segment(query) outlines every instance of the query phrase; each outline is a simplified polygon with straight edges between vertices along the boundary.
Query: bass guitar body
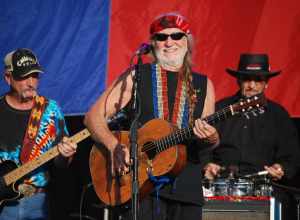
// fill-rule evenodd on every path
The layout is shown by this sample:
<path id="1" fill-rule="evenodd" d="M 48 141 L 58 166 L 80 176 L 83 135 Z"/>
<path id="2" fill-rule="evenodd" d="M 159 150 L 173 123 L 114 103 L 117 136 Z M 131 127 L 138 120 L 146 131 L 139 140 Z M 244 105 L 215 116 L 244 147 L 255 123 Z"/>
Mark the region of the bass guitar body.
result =
<path id="1" fill-rule="evenodd" d="M 28 174 L 52 159 L 59 155 L 58 146 L 54 146 L 46 152 L 35 158 L 25 163 L 18 167 L 16 163 L 10 160 L 4 161 L 0 164 L 0 205 L 6 200 L 15 200 L 22 196 L 31 196 L 36 192 L 36 188 L 32 185 L 28 184 L 22 184 L 22 178 Z M 90 136 L 90 134 L 87 129 L 83 129 L 83 130 L 70 137 L 70 141 L 74 143 L 78 143 L 82 140 Z"/>
<path id="2" fill-rule="evenodd" d="M 153 184 L 149 179 L 149 175 L 158 176 L 167 175 L 176 177 L 185 166 L 187 157 L 186 153 L 186 149 L 184 145 L 176 144 L 166 149 L 162 146 L 165 144 L 156 141 L 167 136 L 174 131 L 175 128 L 165 121 L 160 119 L 153 119 L 138 130 L 138 174 L 140 198 L 148 194 L 153 188 Z M 95 191 L 100 199 L 106 204 L 112 206 L 120 205 L 127 202 L 131 199 L 132 191 L 131 186 L 132 188 L 131 180 L 132 172 L 131 170 L 125 174 L 113 177 L 111 174 L 111 165 L 109 152 L 103 145 L 97 144 L 93 146 L 90 156 L 90 169 Z M 125 131 L 115 132 L 115 136 L 119 139 L 120 143 L 130 149 L 129 137 L 129 133 Z"/>
<path id="3" fill-rule="evenodd" d="M 15 183 L 13 183 L 7 186 L 5 183 L 3 178 L 1 178 L 0 181 L 0 205 L 5 201 L 15 200 L 19 198 L 21 195 L 16 188 L 17 184 Z M 17 168 L 17 167 L 16 163 L 10 160 L 6 160 L 8 161 L 3 161 L 0 165 L 0 175 L 1 177 L 13 170 Z"/>

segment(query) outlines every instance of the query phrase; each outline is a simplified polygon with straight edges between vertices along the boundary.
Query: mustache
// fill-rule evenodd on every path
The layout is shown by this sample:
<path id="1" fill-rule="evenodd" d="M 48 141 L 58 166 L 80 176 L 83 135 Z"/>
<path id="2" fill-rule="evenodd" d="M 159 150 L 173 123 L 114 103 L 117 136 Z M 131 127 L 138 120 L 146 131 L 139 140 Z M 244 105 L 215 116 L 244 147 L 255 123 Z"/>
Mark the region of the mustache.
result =
<path id="1" fill-rule="evenodd" d="M 33 91 L 37 91 L 37 88 L 31 86 L 27 88 L 22 91 L 25 92 L 31 91 L 29 92 Z"/>
<path id="2" fill-rule="evenodd" d="M 164 67 L 168 66 L 179 67 L 177 68 L 181 67 L 184 61 L 184 58 L 186 54 L 187 53 L 186 48 L 178 48 L 178 49 L 173 56 L 169 56 L 164 53 L 165 52 L 169 50 L 167 49 L 156 49 L 155 51 L 156 57 L 159 63 Z M 170 47 L 169 51 L 173 50 L 173 48 L 171 49 Z"/>
<path id="3" fill-rule="evenodd" d="M 246 89 L 247 92 L 260 92 L 258 90 L 254 89 L 249 88 L 251 89 Z"/>
<path id="4" fill-rule="evenodd" d="M 35 88 L 26 88 L 28 89 L 24 89 L 21 93 L 23 95 L 20 95 L 24 98 L 27 97 L 30 93 L 37 94 L 37 89 Z M 35 96 L 34 94 L 33 96 Z"/>

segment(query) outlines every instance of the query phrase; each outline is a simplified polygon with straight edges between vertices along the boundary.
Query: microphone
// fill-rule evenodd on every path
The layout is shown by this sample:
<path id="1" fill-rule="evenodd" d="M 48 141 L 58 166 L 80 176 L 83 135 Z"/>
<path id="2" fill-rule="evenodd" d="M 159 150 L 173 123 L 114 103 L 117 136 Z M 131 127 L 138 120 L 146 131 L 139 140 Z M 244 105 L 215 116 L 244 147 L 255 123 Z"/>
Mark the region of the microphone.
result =
<path id="1" fill-rule="evenodd" d="M 126 121 L 128 118 L 127 114 L 122 110 L 120 111 L 113 116 L 107 120 L 108 125 L 110 128 L 114 128 L 115 127 L 121 123 Z"/>
<path id="2" fill-rule="evenodd" d="M 146 43 L 142 43 L 138 49 L 135 53 L 137 55 L 142 55 L 150 53 L 152 49 L 152 45 Z"/>
<path id="3" fill-rule="evenodd" d="M 244 178 L 249 178 L 257 176 L 267 175 L 269 172 L 265 170 L 266 171 L 261 171 L 259 172 L 246 175 L 244 175 Z"/>

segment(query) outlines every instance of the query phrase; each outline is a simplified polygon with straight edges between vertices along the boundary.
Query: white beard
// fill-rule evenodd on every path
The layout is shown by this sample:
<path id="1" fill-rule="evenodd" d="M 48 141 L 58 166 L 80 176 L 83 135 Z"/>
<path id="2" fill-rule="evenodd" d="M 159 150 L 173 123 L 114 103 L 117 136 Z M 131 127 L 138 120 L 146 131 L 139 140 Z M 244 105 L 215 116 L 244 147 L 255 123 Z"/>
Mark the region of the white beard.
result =
<path id="1" fill-rule="evenodd" d="M 184 58 L 187 52 L 187 48 L 185 46 L 184 48 L 180 48 L 175 52 L 177 53 L 172 53 L 165 55 L 167 54 L 162 51 L 165 49 L 156 50 L 156 55 L 158 62 L 164 69 L 174 71 L 174 70 L 178 71 L 182 66 L 184 61 Z"/>

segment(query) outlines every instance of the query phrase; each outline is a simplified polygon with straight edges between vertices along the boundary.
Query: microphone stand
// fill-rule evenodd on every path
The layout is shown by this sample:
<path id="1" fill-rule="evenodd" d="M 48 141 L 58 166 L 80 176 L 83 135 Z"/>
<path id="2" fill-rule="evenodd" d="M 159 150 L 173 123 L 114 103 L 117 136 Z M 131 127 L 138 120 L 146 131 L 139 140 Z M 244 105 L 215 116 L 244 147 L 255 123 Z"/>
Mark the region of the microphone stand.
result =
<path id="1" fill-rule="evenodd" d="M 142 62 L 141 54 L 139 53 L 137 54 L 138 60 L 135 71 L 133 86 L 133 99 L 134 97 L 132 108 L 133 111 L 135 116 L 130 128 L 130 132 L 129 134 L 131 150 L 130 152 L 130 156 L 132 163 L 131 168 L 132 166 L 132 202 L 131 200 L 132 208 L 132 218 L 133 220 L 137 220 L 139 215 L 138 210 L 139 192 L 138 171 L 138 167 L 139 163 L 138 158 L 138 147 L 137 140 L 138 120 L 140 116 L 141 112 L 140 101 L 141 101 L 139 91 L 140 77 L 140 73 Z"/>

